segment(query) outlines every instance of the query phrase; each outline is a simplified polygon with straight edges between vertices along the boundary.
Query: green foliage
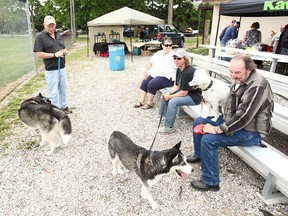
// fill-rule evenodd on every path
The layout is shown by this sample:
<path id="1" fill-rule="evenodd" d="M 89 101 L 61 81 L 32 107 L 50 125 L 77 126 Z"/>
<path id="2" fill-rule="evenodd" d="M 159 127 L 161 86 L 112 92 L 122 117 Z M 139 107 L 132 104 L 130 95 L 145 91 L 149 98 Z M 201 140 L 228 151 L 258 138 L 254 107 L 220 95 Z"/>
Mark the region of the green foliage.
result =
<path id="1" fill-rule="evenodd" d="M 190 48 L 189 47 L 188 52 L 196 53 L 194 54 L 204 55 L 204 56 L 209 54 L 209 49 L 207 48 L 203 48 L 199 47 L 201 48 L 197 47 L 199 48 Z"/>
<path id="2" fill-rule="evenodd" d="M 74 0 L 75 15 L 76 29 L 80 29 L 87 30 L 87 22 L 108 13 L 126 6 L 151 15 L 163 19 L 167 22 L 168 10 L 168 0 L 111 0 L 107 1 L 99 0 Z M 46 0 L 43 6 L 38 4 L 40 0 L 29 0 L 29 3 L 33 6 L 35 13 L 35 26 L 38 31 L 42 30 L 42 25 L 45 14 L 55 16 L 58 28 L 70 28 L 70 0 Z M 183 30 L 189 27 L 196 29 L 198 28 L 198 10 L 195 6 L 193 0 L 173 0 L 174 5 L 178 4 L 179 5 L 177 9 L 173 10 L 173 23 L 178 29 Z M 212 19 L 212 12 L 208 12 L 206 15 L 206 19 Z"/>
<path id="3" fill-rule="evenodd" d="M 16 33 L 21 33 L 25 32 L 26 29 L 27 31 L 27 26 L 26 11 L 22 9 L 24 9 L 24 3 L 17 0 L 0 0 L 0 33 L 8 34 L 12 35 Z"/>

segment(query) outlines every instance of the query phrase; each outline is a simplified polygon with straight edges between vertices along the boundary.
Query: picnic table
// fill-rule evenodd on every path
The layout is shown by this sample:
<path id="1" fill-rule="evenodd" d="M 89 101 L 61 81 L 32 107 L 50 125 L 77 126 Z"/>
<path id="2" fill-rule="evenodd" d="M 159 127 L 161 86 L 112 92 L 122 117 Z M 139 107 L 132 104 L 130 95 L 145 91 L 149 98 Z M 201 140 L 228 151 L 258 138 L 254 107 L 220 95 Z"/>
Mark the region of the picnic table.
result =
<path id="1" fill-rule="evenodd" d="M 138 42 L 133 42 L 132 46 L 135 47 L 141 48 L 142 49 L 143 47 L 143 50 L 147 50 L 149 48 L 147 47 L 155 46 L 159 46 L 160 48 L 161 42 L 157 40 L 150 40 L 152 41 Z"/>
<path id="2" fill-rule="evenodd" d="M 216 55 L 216 50 L 220 50 L 219 51 L 217 54 L 217 56 L 228 57 L 232 57 L 236 54 L 239 53 L 243 53 L 248 54 L 250 55 L 252 59 L 257 60 L 269 61 L 271 62 L 270 71 L 274 73 L 276 68 L 277 62 L 283 62 L 288 63 L 288 56 L 286 55 L 274 54 L 276 53 L 263 51 L 249 50 L 239 49 L 237 48 L 225 47 L 210 45 L 203 45 L 201 46 L 211 50 L 211 56 L 213 59 Z M 226 51 L 228 51 L 233 53 L 235 54 L 226 54 L 225 52 L 221 52 L 221 50 Z"/>

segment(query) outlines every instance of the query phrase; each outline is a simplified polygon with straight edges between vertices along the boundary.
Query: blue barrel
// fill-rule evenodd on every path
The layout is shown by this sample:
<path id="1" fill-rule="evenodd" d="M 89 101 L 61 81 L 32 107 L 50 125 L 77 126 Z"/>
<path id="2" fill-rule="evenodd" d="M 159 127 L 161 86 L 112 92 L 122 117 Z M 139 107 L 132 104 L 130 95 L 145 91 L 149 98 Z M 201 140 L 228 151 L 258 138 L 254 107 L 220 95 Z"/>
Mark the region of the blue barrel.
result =
<path id="1" fill-rule="evenodd" d="M 124 54 L 124 45 L 120 44 L 118 45 L 109 45 L 109 60 L 110 70 L 115 71 L 123 70 L 125 69 Z"/>

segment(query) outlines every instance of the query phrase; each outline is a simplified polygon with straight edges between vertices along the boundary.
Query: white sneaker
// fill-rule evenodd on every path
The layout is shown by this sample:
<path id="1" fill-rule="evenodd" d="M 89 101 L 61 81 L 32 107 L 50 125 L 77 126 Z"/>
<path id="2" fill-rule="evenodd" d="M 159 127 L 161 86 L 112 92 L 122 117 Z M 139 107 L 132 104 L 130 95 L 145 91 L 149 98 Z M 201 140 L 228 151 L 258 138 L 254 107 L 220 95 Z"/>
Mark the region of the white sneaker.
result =
<path id="1" fill-rule="evenodd" d="M 171 128 L 163 127 L 159 129 L 159 133 L 164 134 L 169 134 L 175 132 L 175 128 Z"/>

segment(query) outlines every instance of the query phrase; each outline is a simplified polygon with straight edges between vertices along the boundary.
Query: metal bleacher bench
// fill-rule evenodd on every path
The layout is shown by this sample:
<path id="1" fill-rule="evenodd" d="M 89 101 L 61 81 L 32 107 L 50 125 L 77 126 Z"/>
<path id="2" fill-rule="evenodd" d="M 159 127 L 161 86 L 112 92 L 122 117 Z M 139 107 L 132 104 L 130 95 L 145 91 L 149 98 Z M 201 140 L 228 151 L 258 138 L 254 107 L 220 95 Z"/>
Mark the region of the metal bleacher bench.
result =
<path id="1" fill-rule="evenodd" d="M 267 143 L 263 142 L 266 147 L 258 145 L 250 147 L 240 147 L 236 146 L 228 148 L 262 176 L 266 179 L 262 192 L 261 199 L 267 204 L 284 203 L 288 202 L 288 156 L 284 154 Z M 211 75 L 219 76 L 229 81 L 229 63 L 221 60 L 215 59 L 209 56 L 204 56 L 192 53 L 189 53 L 192 63 L 196 68 L 199 67 L 204 68 L 209 71 Z M 260 73 L 268 80 L 274 93 L 286 99 L 288 98 L 288 77 L 281 75 L 261 70 L 256 71 Z M 274 128 L 288 135 L 288 108 L 277 103 L 275 104 L 272 120 L 273 129 Z M 184 114 L 193 118 L 200 117 L 201 113 L 201 105 L 194 106 L 180 106 L 178 117 Z M 164 93 L 168 89 L 163 89 L 159 92 Z"/>

